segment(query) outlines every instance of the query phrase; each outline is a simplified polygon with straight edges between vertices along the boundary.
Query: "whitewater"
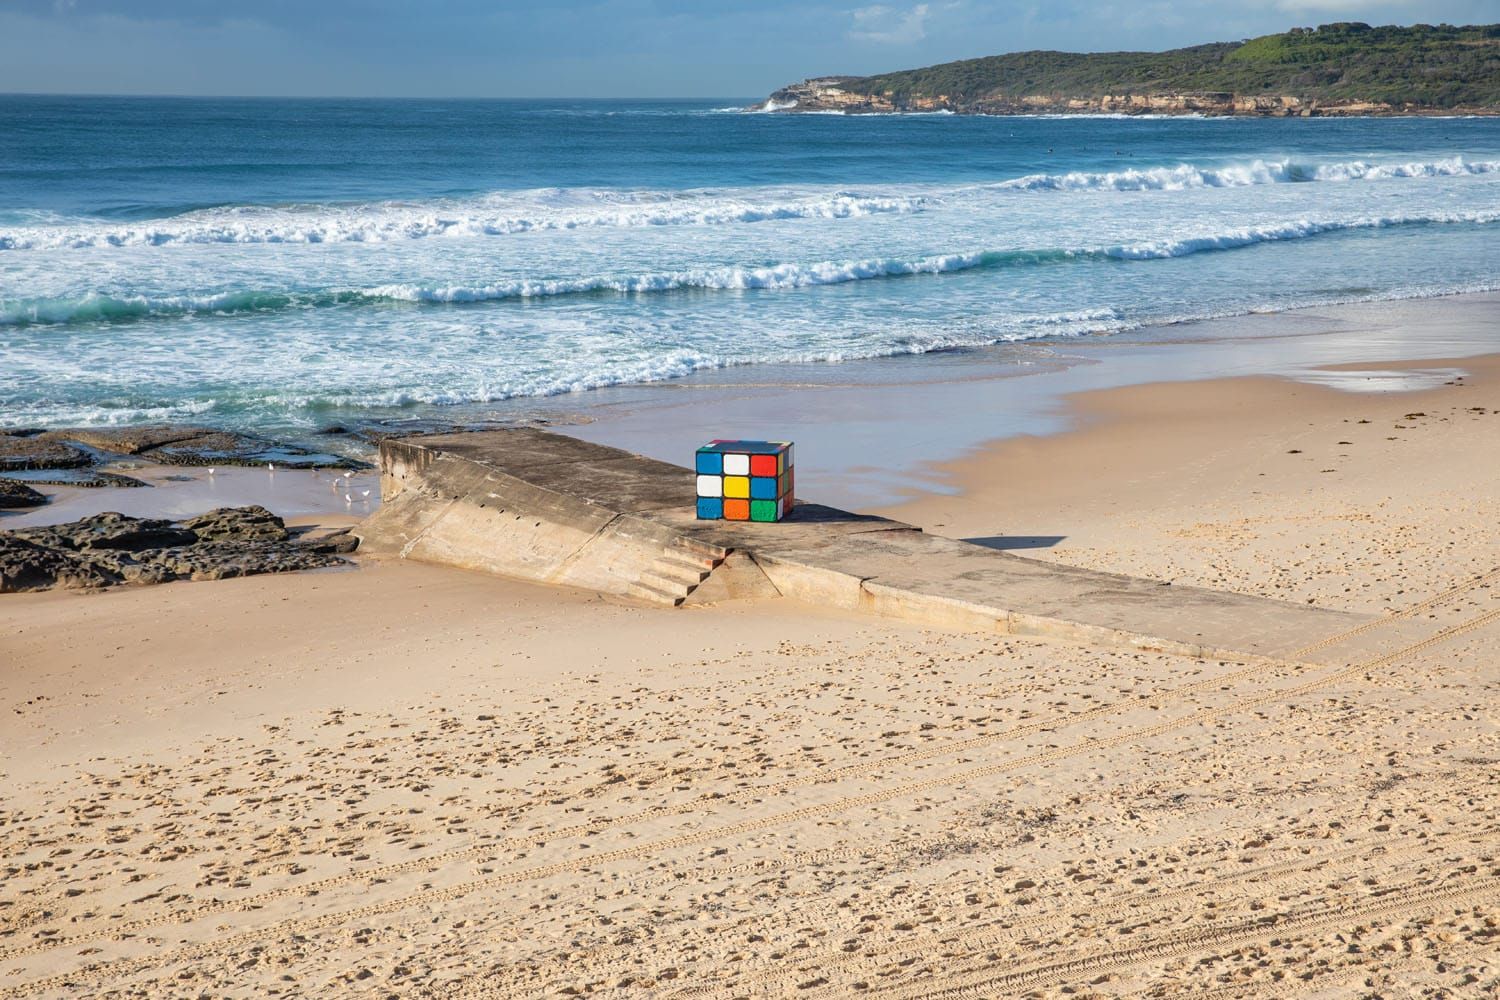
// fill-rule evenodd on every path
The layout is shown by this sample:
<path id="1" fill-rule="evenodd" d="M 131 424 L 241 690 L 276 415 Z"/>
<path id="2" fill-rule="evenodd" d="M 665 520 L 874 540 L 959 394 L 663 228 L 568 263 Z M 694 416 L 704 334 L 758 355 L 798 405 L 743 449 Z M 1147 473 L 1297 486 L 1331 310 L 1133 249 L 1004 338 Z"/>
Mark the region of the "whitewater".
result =
<path id="1" fill-rule="evenodd" d="M 1276 120 L 785 116 L 712 114 L 723 102 L 245 102 L 0 97 L 0 127 L 18 139 L 0 151 L 0 427 L 181 419 L 282 431 L 369 417 L 432 415 L 458 405 L 505 415 L 507 402 L 680 377 L 708 368 L 841 361 L 1117 334 L 1187 320 L 1337 302 L 1396 299 L 1500 288 L 1500 123 L 1492 119 Z"/>

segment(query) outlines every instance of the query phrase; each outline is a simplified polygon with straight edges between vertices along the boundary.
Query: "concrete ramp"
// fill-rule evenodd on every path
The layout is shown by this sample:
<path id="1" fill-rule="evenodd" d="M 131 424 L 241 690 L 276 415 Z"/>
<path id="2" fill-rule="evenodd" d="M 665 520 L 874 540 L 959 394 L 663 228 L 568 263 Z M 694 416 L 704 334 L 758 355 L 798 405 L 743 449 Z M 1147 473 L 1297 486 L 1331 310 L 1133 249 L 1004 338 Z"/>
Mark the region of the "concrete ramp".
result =
<path id="1" fill-rule="evenodd" d="M 356 530 L 365 552 L 447 564 L 541 582 L 568 585 L 670 606 L 742 596 L 781 596 L 943 627 L 1063 638 L 1200 656 L 1281 657 L 1376 619 L 1353 614 L 1052 564 L 925 533 L 908 524 L 804 503 L 781 523 L 705 522 L 694 518 L 694 479 L 687 469 L 546 431 L 517 429 L 390 440 L 380 446 L 383 507 Z"/>

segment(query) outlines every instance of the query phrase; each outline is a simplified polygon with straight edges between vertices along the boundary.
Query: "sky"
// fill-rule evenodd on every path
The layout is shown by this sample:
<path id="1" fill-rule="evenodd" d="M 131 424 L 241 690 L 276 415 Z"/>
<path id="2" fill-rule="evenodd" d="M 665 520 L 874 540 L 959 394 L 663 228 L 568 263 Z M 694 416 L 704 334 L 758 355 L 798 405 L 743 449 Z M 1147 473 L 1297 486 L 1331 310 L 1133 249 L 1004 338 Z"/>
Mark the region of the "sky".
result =
<path id="1" fill-rule="evenodd" d="M 391 0 L 0 0 L 0 92 L 279 96 L 472 97 L 757 97 L 807 76 L 872 73 L 1023 49 L 1086 51 L 1163 48 L 1244 38 L 1336 20 L 1376 23 L 1485 23 L 1500 20 L 1500 0 L 947 0 L 827 3 L 818 0 Z"/>

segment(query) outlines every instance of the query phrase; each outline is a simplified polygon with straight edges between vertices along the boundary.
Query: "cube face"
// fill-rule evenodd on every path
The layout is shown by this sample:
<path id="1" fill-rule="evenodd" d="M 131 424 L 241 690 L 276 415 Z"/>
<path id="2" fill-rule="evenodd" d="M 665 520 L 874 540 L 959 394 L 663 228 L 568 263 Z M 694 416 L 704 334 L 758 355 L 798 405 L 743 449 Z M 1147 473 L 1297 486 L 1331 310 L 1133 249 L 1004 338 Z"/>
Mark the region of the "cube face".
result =
<path id="1" fill-rule="evenodd" d="M 794 506 L 792 444 L 787 442 L 716 440 L 699 449 L 695 457 L 695 467 L 698 518 L 764 522 L 780 521 Z"/>

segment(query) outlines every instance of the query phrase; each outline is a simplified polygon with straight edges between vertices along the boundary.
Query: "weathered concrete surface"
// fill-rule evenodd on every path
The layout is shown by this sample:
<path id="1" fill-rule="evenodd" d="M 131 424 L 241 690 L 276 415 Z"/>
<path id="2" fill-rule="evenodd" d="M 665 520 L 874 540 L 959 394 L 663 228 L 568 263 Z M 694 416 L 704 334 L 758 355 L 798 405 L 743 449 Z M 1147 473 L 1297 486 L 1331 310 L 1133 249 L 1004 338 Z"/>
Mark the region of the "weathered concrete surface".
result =
<path id="1" fill-rule="evenodd" d="M 679 605 L 728 556 L 728 550 L 699 540 L 642 515 L 684 504 L 681 469 L 547 432 L 519 429 L 391 440 L 381 442 L 382 508 L 358 529 L 364 552 L 383 553 Z M 690 479 L 686 503 L 692 503 Z"/>
<path id="2" fill-rule="evenodd" d="M 944 627 L 1047 636 L 1204 656 L 1286 657 L 1376 619 L 1353 614 L 1052 564 L 922 532 L 901 522 L 803 503 L 781 524 L 697 521 L 693 514 L 693 478 L 687 469 L 536 429 L 516 429 L 385 441 L 381 446 L 383 507 L 359 528 L 363 551 L 445 563 L 527 579 L 571 585 L 663 603 L 774 595 Z"/>

